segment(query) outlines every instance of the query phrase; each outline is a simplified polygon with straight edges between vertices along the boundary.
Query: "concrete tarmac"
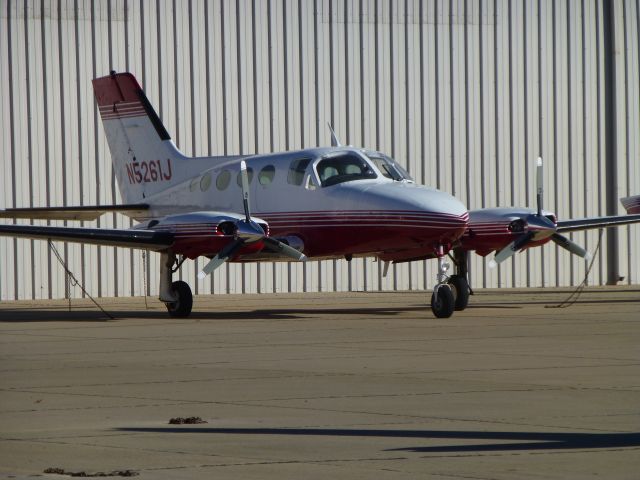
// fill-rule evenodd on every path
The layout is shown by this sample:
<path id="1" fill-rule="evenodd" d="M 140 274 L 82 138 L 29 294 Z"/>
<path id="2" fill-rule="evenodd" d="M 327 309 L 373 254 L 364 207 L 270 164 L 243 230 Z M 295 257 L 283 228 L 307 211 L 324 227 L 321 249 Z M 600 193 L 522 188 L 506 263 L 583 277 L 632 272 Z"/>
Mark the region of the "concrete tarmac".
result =
<path id="1" fill-rule="evenodd" d="M 435 319 L 427 306 L 425 292 L 197 296 L 192 318 L 171 320 L 157 300 L 137 298 L 102 299 L 101 304 L 117 318 L 108 321 L 89 301 L 58 302 L 0 302 L 0 478 L 67 478 L 70 473 L 138 474 L 140 479 L 529 479 L 640 478 L 640 287 L 589 288 L 570 308 L 550 308 L 570 295 L 567 289 L 478 291 L 467 310 L 447 319 Z M 201 417 L 207 424 L 170 425 L 170 418 Z"/>

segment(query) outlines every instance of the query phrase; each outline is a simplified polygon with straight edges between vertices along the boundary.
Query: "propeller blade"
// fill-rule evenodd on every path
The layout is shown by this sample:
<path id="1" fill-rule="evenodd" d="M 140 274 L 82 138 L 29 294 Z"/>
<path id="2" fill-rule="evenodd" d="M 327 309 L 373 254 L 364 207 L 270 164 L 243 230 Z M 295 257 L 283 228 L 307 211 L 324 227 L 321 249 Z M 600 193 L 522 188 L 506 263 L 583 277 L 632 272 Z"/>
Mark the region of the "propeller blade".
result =
<path id="1" fill-rule="evenodd" d="M 515 240 L 501 250 L 495 255 L 494 259 L 490 260 L 488 267 L 494 268 L 499 264 L 506 260 L 512 256 L 516 253 L 517 249 L 514 248 Z"/>
<path id="2" fill-rule="evenodd" d="M 246 222 L 249 223 L 251 222 L 250 212 L 249 197 L 249 184 L 247 170 L 246 161 L 242 160 L 240 165 L 241 173 L 241 179 L 244 211 Z"/>
<path id="3" fill-rule="evenodd" d="M 592 260 L 592 255 L 585 249 L 568 238 L 562 235 L 555 233 L 551 238 L 556 244 L 572 253 L 581 257 L 588 261 Z"/>
<path id="4" fill-rule="evenodd" d="M 293 259 L 297 261 L 306 261 L 307 257 L 301 252 L 288 245 L 273 238 L 265 237 L 263 241 L 267 247 L 268 246 L 270 250 L 275 252 L 280 253 Z"/>
<path id="5" fill-rule="evenodd" d="M 538 157 L 537 161 L 536 174 L 536 187 L 537 195 L 536 193 L 537 205 L 537 215 L 540 216 L 542 215 L 543 190 L 543 165 L 542 158 Z"/>
<path id="6" fill-rule="evenodd" d="M 388 273 L 391 263 L 390 261 L 386 261 L 384 262 L 383 271 L 383 277 L 387 278 Z"/>
<path id="7" fill-rule="evenodd" d="M 209 261 L 198 274 L 198 278 L 201 280 L 203 279 L 212 272 L 220 266 L 225 262 L 227 258 L 220 257 L 219 253 Z"/>
<path id="8" fill-rule="evenodd" d="M 220 266 L 226 261 L 233 256 L 238 249 L 244 245 L 244 241 L 240 240 L 234 241 L 236 242 L 231 243 L 224 248 L 206 264 L 203 268 L 198 274 L 198 278 L 201 280 Z"/>
<path id="9" fill-rule="evenodd" d="M 533 232 L 528 232 L 515 240 L 498 252 L 495 256 L 489 263 L 489 268 L 495 268 L 499 264 L 503 262 L 512 256 L 517 252 L 526 246 L 527 243 L 533 238 L 534 234 Z"/>

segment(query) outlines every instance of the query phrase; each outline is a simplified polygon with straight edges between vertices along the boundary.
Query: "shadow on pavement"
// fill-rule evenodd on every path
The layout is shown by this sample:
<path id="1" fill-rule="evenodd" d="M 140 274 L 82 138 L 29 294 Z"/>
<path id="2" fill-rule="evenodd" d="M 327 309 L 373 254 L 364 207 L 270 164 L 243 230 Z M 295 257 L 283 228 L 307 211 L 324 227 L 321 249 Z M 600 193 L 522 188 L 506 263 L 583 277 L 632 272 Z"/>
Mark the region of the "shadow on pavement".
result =
<path id="1" fill-rule="evenodd" d="M 514 451 L 521 450 L 590 449 L 640 447 L 640 433 L 568 433 L 546 432 L 496 432 L 474 431 L 414 430 L 329 429 L 297 428 L 222 428 L 200 427 L 142 427 L 138 428 L 130 427 L 116 429 L 124 432 L 182 434 L 241 435 L 319 436 L 348 437 L 369 437 L 431 440 L 435 439 L 456 440 L 478 440 L 508 442 L 512 443 L 500 443 L 453 445 L 415 446 L 389 449 L 385 451 L 402 451 L 427 453 L 458 452 Z"/>
<path id="2" fill-rule="evenodd" d="M 170 317 L 167 312 L 161 309 L 132 311 L 104 308 L 116 319 L 150 319 L 171 320 L 176 322 L 188 320 L 227 320 L 231 319 L 246 320 L 303 319 L 310 316 L 319 315 L 392 316 L 407 312 L 424 312 L 431 315 L 430 308 L 426 306 L 388 307 L 384 308 L 379 307 L 335 308 L 300 308 L 278 309 L 265 309 L 245 311 L 193 311 L 187 319 L 174 318 Z M 70 311 L 66 309 L 28 309 L 24 308 L 14 309 L 8 308 L 0 310 L 0 322 L 9 323 L 32 322 L 58 322 L 62 321 L 81 322 L 114 321 L 97 309 L 83 308 L 74 308 Z"/>

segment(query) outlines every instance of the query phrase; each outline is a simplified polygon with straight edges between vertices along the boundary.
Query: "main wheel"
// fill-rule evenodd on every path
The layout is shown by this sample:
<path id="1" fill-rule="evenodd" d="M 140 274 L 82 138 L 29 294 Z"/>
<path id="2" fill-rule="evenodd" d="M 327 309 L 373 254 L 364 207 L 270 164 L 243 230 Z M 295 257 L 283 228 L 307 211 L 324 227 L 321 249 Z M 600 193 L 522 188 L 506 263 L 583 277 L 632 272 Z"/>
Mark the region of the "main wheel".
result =
<path id="1" fill-rule="evenodd" d="M 448 284 L 442 284 L 432 296 L 431 303 L 432 311 L 437 318 L 449 318 L 453 313 L 455 305 L 455 300 L 451 289 Z"/>
<path id="2" fill-rule="evenodd" d="M 470 291 L 469 285 L 467 280 L 464 276 L 458 275 L 453 275 L 449 278 L 448 282 L 453 292 L 455 300 L 455 310 L 460 311 L 464 310 L 468 306 Z"/>
<path id="3" fill-rule="evenodd" d="M 190 315 L 192 309 L 193 299 L 191 290 L 188 284 L 183 281 L 176 281 L 172 283 L 172 290 L 177 297 L 177 301 L 165 303 L 171 317 L 186 317 Z"/>

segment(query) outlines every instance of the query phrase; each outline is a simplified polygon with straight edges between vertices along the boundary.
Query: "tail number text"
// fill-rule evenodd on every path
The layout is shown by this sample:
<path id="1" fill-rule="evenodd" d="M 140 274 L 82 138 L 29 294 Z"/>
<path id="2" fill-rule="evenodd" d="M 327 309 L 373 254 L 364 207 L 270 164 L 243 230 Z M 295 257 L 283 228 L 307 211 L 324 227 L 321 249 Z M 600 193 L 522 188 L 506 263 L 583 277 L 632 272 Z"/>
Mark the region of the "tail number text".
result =
<path id="1" fill-rule="evenodd" d="M 163 162 L 160 160 L 139 161 L 128 163 L 126 164 L 128 179 L 131 184 L 135 184 L 155 182 L 162 182 L 171 180 L 172 176 L 172 167 L 170 158 Z"/>

